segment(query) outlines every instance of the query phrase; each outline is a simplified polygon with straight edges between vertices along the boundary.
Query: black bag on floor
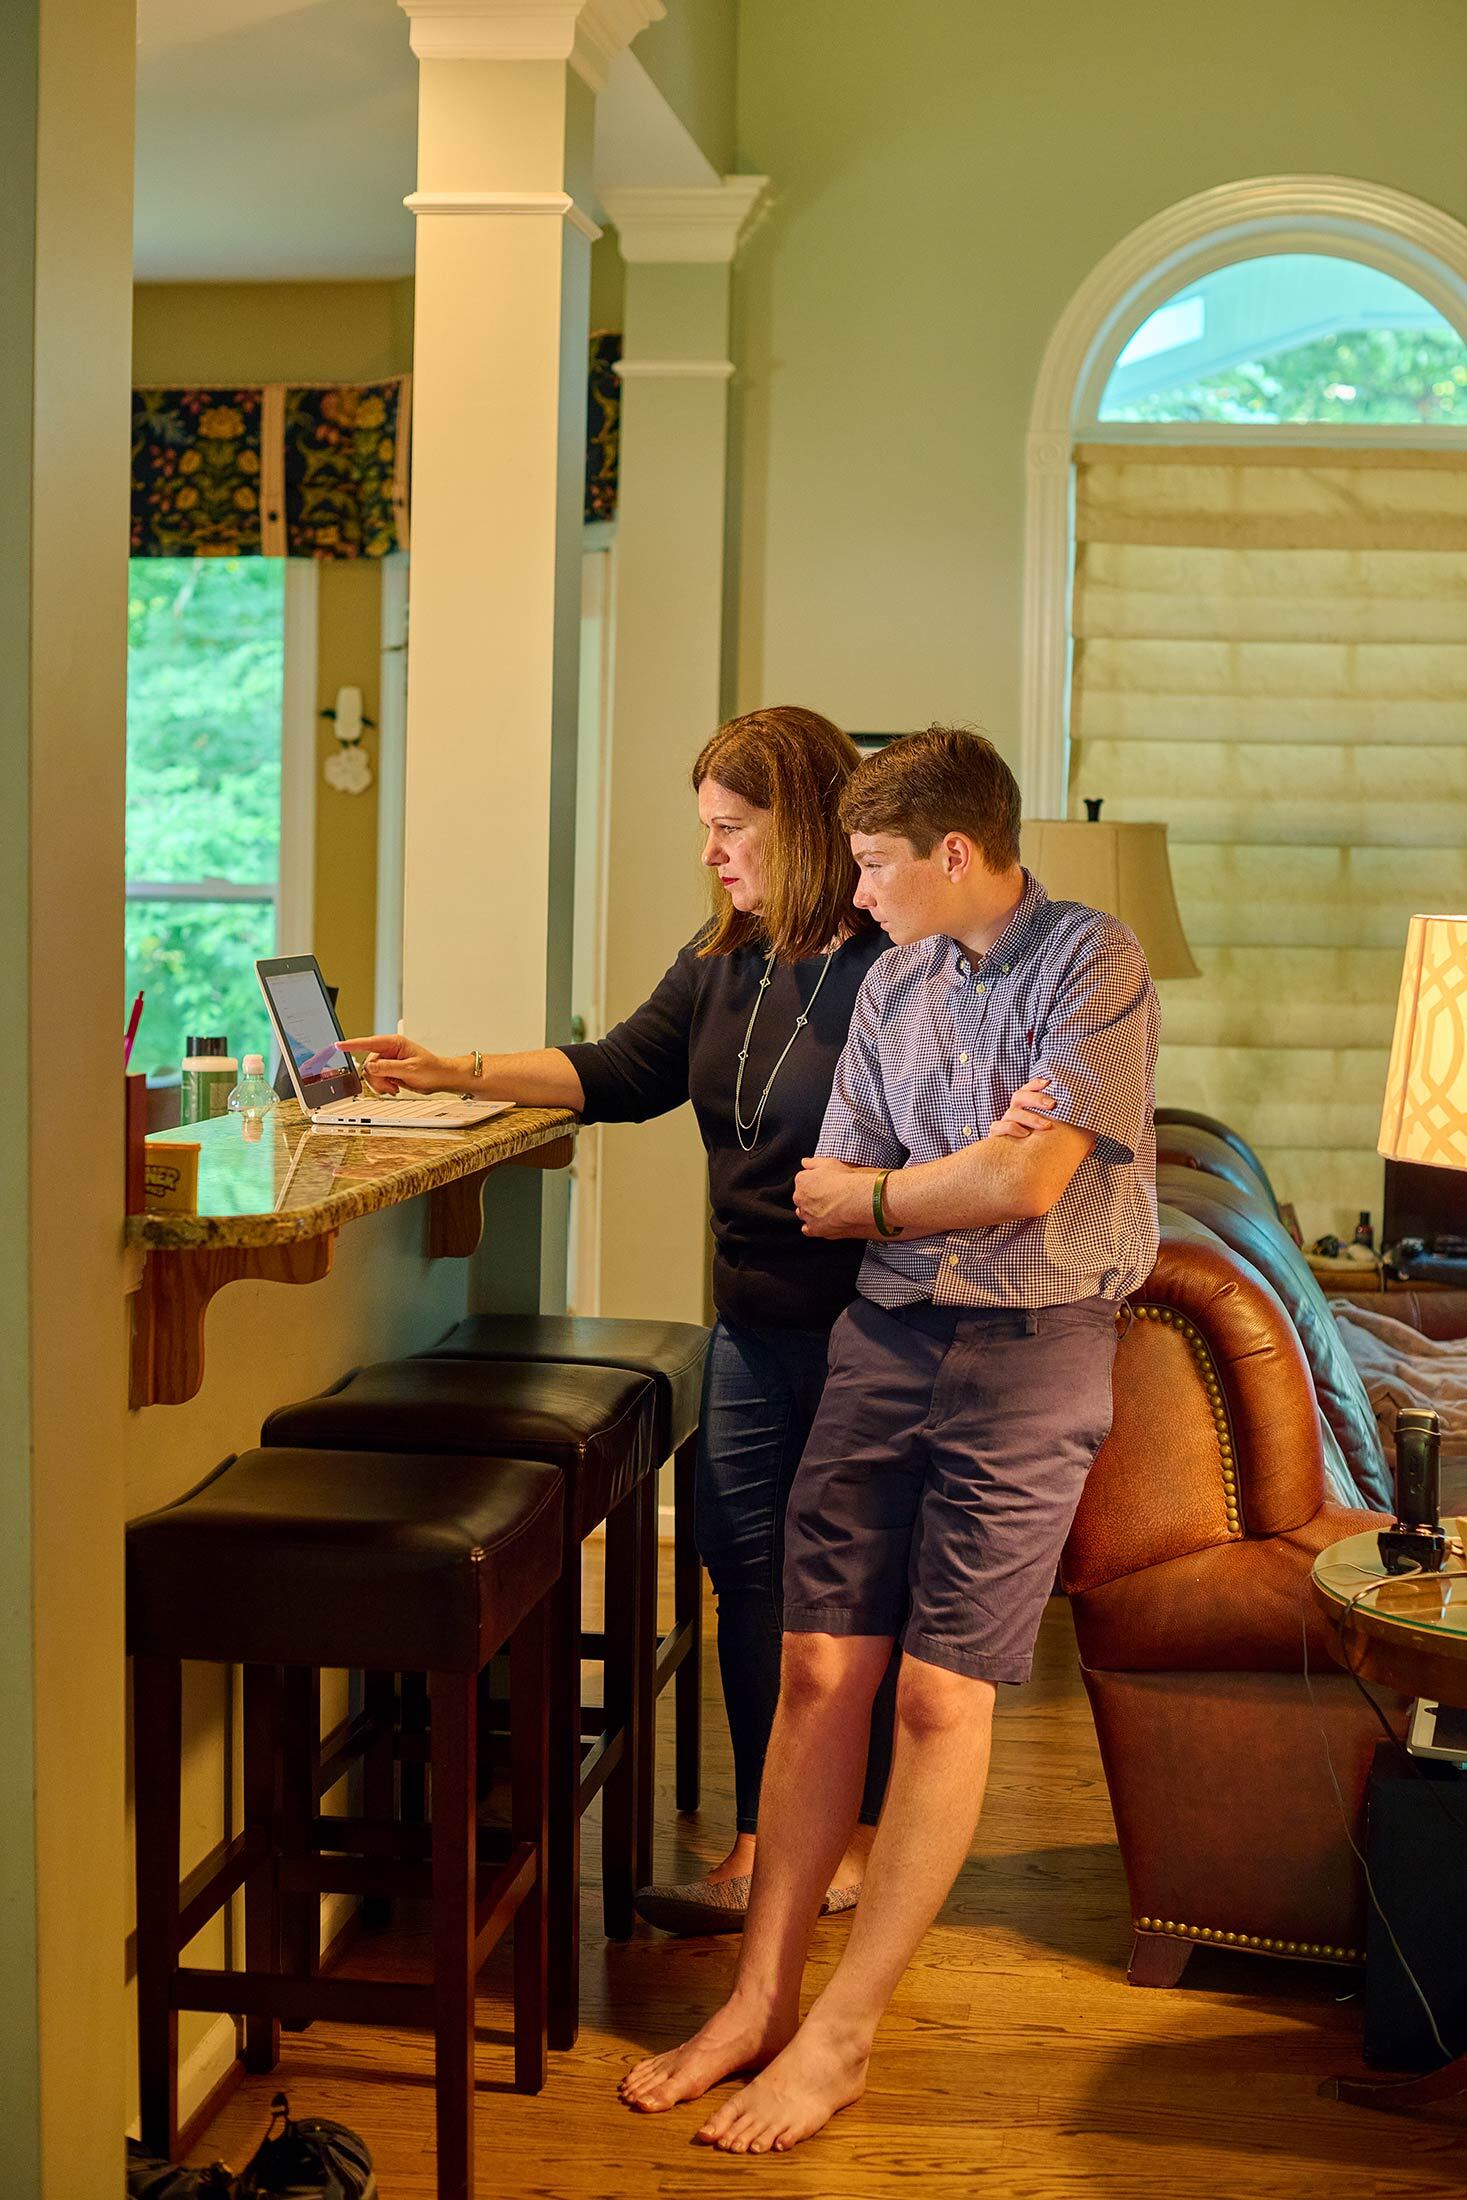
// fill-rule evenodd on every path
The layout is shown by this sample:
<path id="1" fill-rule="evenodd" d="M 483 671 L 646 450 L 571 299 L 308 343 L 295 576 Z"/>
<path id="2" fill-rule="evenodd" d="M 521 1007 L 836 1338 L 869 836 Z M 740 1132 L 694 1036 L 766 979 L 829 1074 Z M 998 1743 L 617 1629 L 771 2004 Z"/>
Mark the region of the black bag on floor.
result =
<path id="1" fill-rule="evenodd" d="M 138 2142 L 129 2139 L 126 2150 L 127 2200 L 234 2200 L 236 2189 L 232 2174 L 219 2162 L 202 2169 L 178 2167 L 149 2152 Z"/>
<path id="2" fill-rule="evenodd" d="M 291 2119 L 287 2097 L 282 2093 L 273 2098 L 271 2127 L 234 2189 L 238 2200 L 378 2200 L 378 2187 L 366 2143 L 348 2128 L 324 2118 Z"/>

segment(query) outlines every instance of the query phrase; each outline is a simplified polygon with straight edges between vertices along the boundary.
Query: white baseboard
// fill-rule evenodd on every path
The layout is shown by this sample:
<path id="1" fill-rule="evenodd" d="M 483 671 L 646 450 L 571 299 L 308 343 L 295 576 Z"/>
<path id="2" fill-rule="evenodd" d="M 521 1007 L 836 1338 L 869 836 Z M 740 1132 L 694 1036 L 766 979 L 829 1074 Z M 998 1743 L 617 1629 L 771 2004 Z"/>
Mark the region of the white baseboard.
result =
<path id="1" fill-rule="evenodd" d="M 238 2052 L 237 2020 L 224 2014 L 218 2018 L 180 2066 L 178 2090 L 178 2113 L 180 2127 L 186 2126 L 234 2065 Z"/>
<path id="2" fill-rule="evenodd" d="M 357 1910 L 359 1898 L 348 1894 L 337 1893 L 324 1895 L 321 1904 L 321 1946 L 323 1953 L 329 1953 L 335 1940 L 347 1927 Z"/>

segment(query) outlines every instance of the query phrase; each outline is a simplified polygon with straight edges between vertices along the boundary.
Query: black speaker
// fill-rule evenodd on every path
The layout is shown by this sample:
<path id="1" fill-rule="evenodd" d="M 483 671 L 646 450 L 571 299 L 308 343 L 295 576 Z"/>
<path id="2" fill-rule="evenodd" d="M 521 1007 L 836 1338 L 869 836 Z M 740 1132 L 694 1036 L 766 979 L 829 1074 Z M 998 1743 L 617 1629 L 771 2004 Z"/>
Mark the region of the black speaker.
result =
<path id="1" fill-rule="evenodd" d="M 1400 1750 L 1383 1742 L 1376 1750 L 1368 1786 L 1366 1852 L 1376 1897 L 1430 2008 L 1450 2056 L 1444 2058 L 1390 1936 L 1372 1903 L 1368 1921 L 1363 2055 L 1368 2064 L 1385 2070 L 1427 2072 L 1467 2049 L 1467 1783 L 1467 1774 L 1455 1766 L 1404 1758 Z"/>
<path id="2" fill-rule="evenodd" d="M 1467 1239 L 1467 1176 L 1451 1168 L 1386 1160 L 1384 1167 L 1384 1202 L 1380 1242 L 1383 1248 L 1395 1247 L 1402 1239 L 1419 1240 L 1428 1251 L 1442 1251 Z"/>

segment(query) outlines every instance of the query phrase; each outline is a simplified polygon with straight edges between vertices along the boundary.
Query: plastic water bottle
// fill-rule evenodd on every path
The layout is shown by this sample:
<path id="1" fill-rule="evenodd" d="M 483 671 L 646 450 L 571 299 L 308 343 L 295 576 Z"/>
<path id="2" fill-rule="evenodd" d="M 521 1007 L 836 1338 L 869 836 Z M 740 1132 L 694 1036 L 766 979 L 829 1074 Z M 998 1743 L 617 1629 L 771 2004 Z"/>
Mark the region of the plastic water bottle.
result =
<path id="1" fill-rule="evenodd" d="M 243 1074 L 228 1096 L 227 1106 L 230 1111 L 239 1115 L 243 1134 L 247 1140 L 258 1140 L 261 1136 L 264 1118 L 276 1104 L 276 1095 L 264 1072 L 263 1058 L 256 1053 L 244 1056 Z"/>

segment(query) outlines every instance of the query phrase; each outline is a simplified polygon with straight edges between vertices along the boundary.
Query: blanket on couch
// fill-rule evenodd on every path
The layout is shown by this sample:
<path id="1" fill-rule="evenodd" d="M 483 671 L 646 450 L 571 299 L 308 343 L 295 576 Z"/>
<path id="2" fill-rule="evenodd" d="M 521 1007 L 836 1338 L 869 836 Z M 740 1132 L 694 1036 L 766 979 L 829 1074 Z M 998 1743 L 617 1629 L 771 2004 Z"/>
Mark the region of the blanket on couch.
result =
<path id="1" fill-rule="evenodd" d="M 1394 1458 L 1394 1424 L 1397 1411 L 1404 1407 L 1434 1410 L 1441 1420 L 1443 1512 L 1467 1508 L 1467 1339 L 1431 1339 L 1411 1326 L 1341 1298 L 1331 1304 L 1346 1350 L 1364 1382 L 1388 1460 Z"/>

